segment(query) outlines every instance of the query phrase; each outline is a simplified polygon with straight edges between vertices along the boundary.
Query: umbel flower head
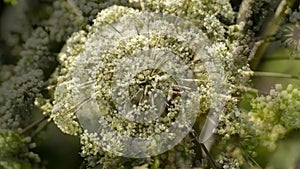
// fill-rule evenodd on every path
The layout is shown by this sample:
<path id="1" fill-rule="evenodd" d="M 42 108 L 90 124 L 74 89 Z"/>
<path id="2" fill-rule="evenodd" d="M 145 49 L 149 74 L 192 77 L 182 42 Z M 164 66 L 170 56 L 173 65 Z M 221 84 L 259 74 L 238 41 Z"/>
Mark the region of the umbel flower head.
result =
<path id="1" fill-rule="evenodd" d="M 213 40 L 216 36 L 207 36 L 213 28 L 206 23 L 204 27 L 199 26 L 199 22 L 191 19 L 192 14 L 188 17 L 183 17 L 164 11 L 141 11 L 131 8 L 119 6 L 112 6 L 100 12 L 92 25 L 87 30 L 74 33 L 68 40 L 58 57 L 61 65 L 54 95 L 54 104 L 51 117 L 60 129 L 67 134 L 80 135 L 83 156 L 94 156 L 106 152 L 121 156 L 139 158 L 149 157 L 163 153 L 171 149 L 182 141 L 192 129 L 198 115 L 207 115 L 214 119 L 214 123 L 207 122 L 205 132 L 200 136 L 202 141 L 206 141 L 217 127 L 220 115 L 223 132 L 233 128 L 230 123 L 226 123 L 234 113 L 236 100 L 231 97 L 231 93 L 236 91 L 235 84 L 247 79 L 247 75 L 242 73 L 249 69 L 244 62 L 235 60 L 234 54 L 242 52 L 241 48 L 235 47 L 240 43 L 222 38 L 217 41 Z M 214 26 L 220 25 L 219 31 L 225 31 L 216 18 L 212 17 L 207 22 L 215 21 Z M 228 30 L 235 36 L 238 30 L 232 27 Z M 208 33 L 202 33 L 203 28 Z"/>

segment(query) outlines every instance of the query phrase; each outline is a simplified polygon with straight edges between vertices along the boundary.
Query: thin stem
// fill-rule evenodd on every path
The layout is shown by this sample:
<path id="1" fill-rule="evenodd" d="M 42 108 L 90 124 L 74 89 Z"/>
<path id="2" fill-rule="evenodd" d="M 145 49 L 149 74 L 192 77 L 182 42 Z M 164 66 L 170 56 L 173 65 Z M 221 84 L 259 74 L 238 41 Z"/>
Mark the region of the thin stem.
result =
<path id="1" fill-rule="evenodd" d="M 210 162 L 213 166 L 213 168 L 218 169 L 219 168 L 216 163 L 215 161 L 209 152 L 206 147 L 203 143 L 200 143 L 201 147 L 204 151 L 208 158 Z"/>
<path id="2" fill-rule="evenodd" d="M 230 84 L 231 87 L 245 92 L 248 92 L 256 94 L 258 93 L 258 90 L 254 88 L 243 86 L 236 86 L 232 84 Z"/>
<path id="3" fill-rule="evenodd" d="M 243 91 L 248 92 L 255 94 L 258 94 L 259 93 L 257 89 L 248 87 L 241 86 L 243 87 L 239 87 L 237 88 Z"/>
<path id="4" fill-rule="evenodd" d="M 270 72 L 263 72 L 255 71 L 253 75 L 259 77 L 268 77 L 283 78 L 288 78 L 298 80 L 300 80 L 300 77 L 296 75 L 286 74 L 282 73 Z"/>
<path id="5" fill-rule="evenodd" d="M 254 164 L 257 169 L 262 169 L 262 167 L 258 164 L 254 158 L 249 155 L 246 151 L 242 151 L 242 154 Z M 240 143 L 239 142 L 240 147 L 245 147 L 242 145 L 245 145 Z"/>
<path id="6" fill-rule="evenodd" d="M 214 159 L 209 152 L 204 143 L 197 139 L 196 139 L 197 141 L 200 145 L 201 149 L 203 149 L 203 150 L 207 156 L 208 158 L 208 159 L 212 165 L 214 169 L 219 169 L 219 168 Z M 198 134 L 196 133 L 194 129 L 193 129 L 191 133 L 193 136 L 193 137 L 198 138 L 199 138 Z"/>
<path id="7" fill-rule="evenodd" d="M 271 57 L 264 59 L 267 61 L 296 61 L 294 60 L 299 61 L 300 61 L 300 57 L 289 57 L 283 56 L 285 57 Z"/>
<path id="8" fill-rule="evenodd" d="M 31 137 L 35 137 L 37 135 L 46 127 L 50 124 L 50 121 L 46 121 L 48 122 L 44 123 L 41 127 L 37 128 L 31 136 Z"/>
<path id="9" fill-rule="evenodd" d="M 46 116 L 42 118 L 41 119 L 36 121 L 25 128 L 21 131 L 21 135 L 22 134 L 26 132 L 35 127 L 47 119 L 49 118 Z"/>
<path id="10" fill-rule="evenodd" d="M 88 102 L 92 100 L 92 97 L 88 97 L 82 100 L 77 103 L 75 103 L 77 104 L 73 106 L 75 107 L 73 107 L 69 110 L 67 111 L 69 112 L 74 111 L 72 112 L 77 112 L 82 106 L 83 105 Z"/>
<path id="11" fill-rule="evenodd" d="M 82 161 L 80 165 L 79 169 L 85 169 L 87 167 L 85 165 L 85 161 Z"/>
<path id="12" fill-rule="evenodd" d="M 121 32 L 115 27 L 111 24 L 107 22 L 105 23 L 107 24 L 115 31 L 121 36 L 123 36 Z"/>

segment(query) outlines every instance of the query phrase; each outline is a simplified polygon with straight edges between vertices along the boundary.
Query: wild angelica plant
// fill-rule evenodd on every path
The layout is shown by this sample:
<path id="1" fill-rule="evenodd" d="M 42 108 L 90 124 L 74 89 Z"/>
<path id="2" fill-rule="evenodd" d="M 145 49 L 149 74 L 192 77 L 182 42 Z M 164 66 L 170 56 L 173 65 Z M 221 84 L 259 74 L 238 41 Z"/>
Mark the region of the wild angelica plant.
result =
<path id="1" fill-rule="evenodd" d="M 291 131 L 299 128 L 299 90 L 289 85 L 285 91 L 278 84 L 275 90 L 271 90 L 269 96 L 258 96 L 258 90 L 251 88 L 250 77 L 265 75 L 298 78 L 292 75 L 261 72 L 255 71 L 271 41 L 280 39 L 286 47 L 291 47 L 297 58 L 298 44 L 299 3 L 291 0 L 273 1 L 246 0 L 239 2 L 224 0 L 181 0 L 155 1 L 151 0 L 137 1 L 85 1 L 68 0 L 64 1 L 33 1 L 35 6 L 29 6 L 29 2 L 19 1 L 17 6 L 13 8 L 6 6 L 2 21 L 17 18 L 9 13 L 17 10 L 25 14 L 15 28 L 3 27 L 1 34 L 4 46 L 1 50 L 0 109 L 1 133 L 0 146 L 4 148 L 1 157 L 0 166 L 4 168 L 45 168 L 38 155 L 29 150 L 36 144 L 24 141 L 29 136 L 34 138 L 41 130 L 48 131 L 39 126 L 45 119 L 56 124 L 61 131 L 80 138 L 81 148 L 81 156 L 85 159 L 80 167 L 87 168 L 210 168 L 257 168 L 267 166 L 256 162 L 255 158 L 261 147 L 276 151 L 278 141 Z M 252 94 L 251 104 L 246 108 L 241 103 L 247 94 Z M 46 117 L 33 123 L 32 115 L 38 112 Z M 205 154 L 201 148 L 211 151 Z M 19 28 L 25 24 L 25 31 Z M 11 55 L 13 59 L 6 59 Z"/>

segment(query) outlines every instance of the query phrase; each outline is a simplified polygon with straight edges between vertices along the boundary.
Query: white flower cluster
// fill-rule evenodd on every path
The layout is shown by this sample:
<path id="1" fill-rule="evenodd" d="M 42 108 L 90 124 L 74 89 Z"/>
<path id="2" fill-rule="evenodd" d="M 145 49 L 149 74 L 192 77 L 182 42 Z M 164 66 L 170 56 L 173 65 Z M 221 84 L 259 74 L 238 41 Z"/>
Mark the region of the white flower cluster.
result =
<path id="1" fill-rule="evenodd" d="M 160 133 L 170 128 L 171 120 L 178 116 L 179 106 L 182 102 L 182 97 L 180 93 L 183 90 L 191 90 L 189 99 L 192 103 L 186 103 L 186 110 L 190 105 L 196 110 L 193 105 L 197 95 L 201 86 L 193 86 L 194 77 L 189 69 L 199 63 L 193 62 L 195 53 L 190 53 L 196 50 L 195 42 L 184 42 L 183 36 L 189 39 L 205 40 L 200 33 L 197 34 L 195 29 L 188 31 L 184 30 L 182 26 L 183 23 L 179 23 L 177 28 L 170 24 L 177 17 L 172 17 L 164 16 L 163 19 L 155 21 L 159 16 L 150 13 L 146 15 L 129 8 L 115 6 L 103 11 L 95 21 L 94 27 L 91 28 L 81 52 L 76 56 L 66 77 L 71 77 L 71 79 L 66 79 L 59 84 L 56 91 L 54 110 L 52 116 L 56 122 L 65 132 L 76 134 L 73 132 L 81 129 L 75 130 L 72 126 L 69 130 L 63 126 L 78 125 L 74 119 L 76 116 L 84 128 L 88 128 L 93 131 L 99 131 L 99 123 L 101 116 L 105 116 L 104 123 L 106 122 L 120 132 L 124 132 L 127 137 L 132 136 L 147 137 L 153 133 Z M 119 118 L 120 114 L 131 121 L 136 121 L 142 123 L 129 123 Z M 143 24 L 143 20 L 149 20 L 150 25 Z M 161 115 L 165 118 L 155 120 L 155 117 Z M 121 19 L 115 24 L 112 23 L 119 18 Z M 136 22 L 135 27 L 131 26 L 132 22 Z M 209 91 L 203 85 L 203 91 Z M 68 122 L 68 119 L 75 121 L 72 123 Z M 177 61 L 175 55 L 179 56 Z M 65 54 L 60 55 L 64 58 Z M 107 18 L 113 20 L 104 20 Z M 178 33 L 179 37 L 175 37 Z M 164 123 L 168 124 L 166 127 Z"/>
<path id="2" fill-rule="evenodd" d="M 205 15 L 198 10 L 194 11 L 195 4 L 186 4 L 187 8 L 192 13 L 184 13 L 181 18 L 173 14 L 172 10 L 180 11 L 177 3 L 166 2 L 166 7 L 161 11 L 141 11 L 126 7 L 118 6 L 113 6 L 101 11 L 94 20 L 94 24 L 85 31 L 81 31 L 72 35 L 59 55 L 61 66 L 57 78 L 58 82 L 54 96 L 54 106 L 51 117 L 61 130 L 69 134 L 78 135 L 82 138 L 83 150 L 82 155 L 87 156 L 102 154 L 102 150 L 123 156 L 134 157 L 138 154 L 142 157 L 159 154 L 175 146 L 188 132 L 199 114 L 207 115 L 211 111 L 227 118 L 220 121 L 222 125 L 218 130 L 224 131 L 224 135 L 240 126 L 233 126 L 238 115 L 236 107 L 237 100 L 230 95 L 239 90 L 236 84 L 245 85 L 249 74 L 243 73 L 249 69 L 243 57 L 235 55 L 244 54 L 246 48 L 243 48 L 238 26 L 229 27 L 230 38 L 225 37 L 225 26 L 213 15 Z M 199 20 L 191 20 L 196 15 L 210 18 Z M 149 142 L 154 135 L 156 141 Z M 172 140 L 177 140 L 175 144 L 170 144 Z M 213 14 L 214 8 L 208 10 Z M 205 34 L 201 29 L 207 30 Z M 201 6 L 202 1 L 196 6 Z M 185 123 L 187 119 L 189 123 Z"/>

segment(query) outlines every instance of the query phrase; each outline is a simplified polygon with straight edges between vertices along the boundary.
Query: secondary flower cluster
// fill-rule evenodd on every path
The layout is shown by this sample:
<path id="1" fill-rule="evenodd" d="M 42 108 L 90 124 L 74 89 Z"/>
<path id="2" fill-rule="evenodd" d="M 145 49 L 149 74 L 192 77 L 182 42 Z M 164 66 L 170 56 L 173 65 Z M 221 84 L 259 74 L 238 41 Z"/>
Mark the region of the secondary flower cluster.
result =
<path id="1" fill-rule="evenodd" d="M 267 147 L 271 150 L 274 150 L 277 146 L 277 141 L 281 138 L 287 133 L 292 130 L 300 128 L 300 118 L 299 120 L 300 112 L 300 90 L 292 85 L 288 85 L 286 89 L 282 89 L 282 85 L 278 84 L 275 88 L 271 90 L 269 95 L 265 96 L 261 96 L 254 99 L 251 104 L 252 109 L 249 113 L 249 118 L 252 123 L 255 134 L 260 141 L 261 145 Z"/>

